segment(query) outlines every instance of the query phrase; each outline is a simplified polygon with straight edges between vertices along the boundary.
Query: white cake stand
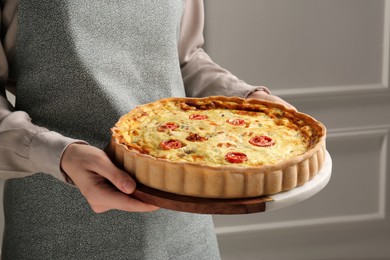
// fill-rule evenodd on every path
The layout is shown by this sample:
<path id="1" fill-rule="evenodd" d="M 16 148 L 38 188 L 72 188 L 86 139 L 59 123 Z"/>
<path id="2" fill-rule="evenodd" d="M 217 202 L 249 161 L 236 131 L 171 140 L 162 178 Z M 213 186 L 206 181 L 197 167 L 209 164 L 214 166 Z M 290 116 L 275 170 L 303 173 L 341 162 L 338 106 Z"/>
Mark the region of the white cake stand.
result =
<path id="1" fill-rule="evenodd" d="M 326 152 L 326 156 L 324 164 L 322 168 L 316 175 L 314 178 L 303 185 L 295 188 L 289 191 L 284 192 L 269 196 L 273 200 L 266 203 L 265 211 L 269 211 L 289 206 L 300 202 L 306 199 L 311 197 L 320 191 L 326 186 L 330 179 L 332 170 L 332 161 L 330 156 L 328 152 Z"/>

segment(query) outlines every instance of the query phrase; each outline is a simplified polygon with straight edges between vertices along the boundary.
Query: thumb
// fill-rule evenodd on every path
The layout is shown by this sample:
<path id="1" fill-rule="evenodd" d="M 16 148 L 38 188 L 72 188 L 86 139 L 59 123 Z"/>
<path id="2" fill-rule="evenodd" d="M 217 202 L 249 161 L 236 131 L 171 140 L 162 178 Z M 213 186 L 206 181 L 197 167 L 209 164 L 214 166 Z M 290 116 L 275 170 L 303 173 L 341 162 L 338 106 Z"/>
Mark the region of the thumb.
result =
<path id="1" fill-rule="evenodd" d="M 131 194 L 135 191 L 136 187 L 136 183 L 132 177 L 126 172 L 122 170 L 115 166 L 109 158 L 110 157 L 106 156 L 101 160 L 100 159 L 98 164 L 97 162 L 96 169 L 93 169 L 93 171 L 98 174 L 110 181 L 116 188 L 123 192 L 127 194 Z"/>

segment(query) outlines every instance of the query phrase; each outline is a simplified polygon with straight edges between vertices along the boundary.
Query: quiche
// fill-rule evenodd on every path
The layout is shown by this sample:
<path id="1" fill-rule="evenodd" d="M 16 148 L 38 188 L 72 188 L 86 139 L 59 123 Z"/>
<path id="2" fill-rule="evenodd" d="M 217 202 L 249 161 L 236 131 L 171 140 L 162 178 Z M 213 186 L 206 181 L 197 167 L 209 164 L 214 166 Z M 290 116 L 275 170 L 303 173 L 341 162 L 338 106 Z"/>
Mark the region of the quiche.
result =
<path id="1" fill-rule="evenodd" d="M 206 198 L 247 198 L 273 194 L 292 189 L 309 181 L 321 168 L 324 162 L 326 129 L 324 125 L 308 115 L 287 108 L 282 105 L 270 102 L 252 99 L 248 100 L 236 97 L 215 96 L 204 98 L 168 98 L 139 106 L 120 118 L 111 130 L 112 134 L 110 149 L 112 156 L 118 165 L 131 174 L 138 182 L 149 187 L 174 194 Z"/>

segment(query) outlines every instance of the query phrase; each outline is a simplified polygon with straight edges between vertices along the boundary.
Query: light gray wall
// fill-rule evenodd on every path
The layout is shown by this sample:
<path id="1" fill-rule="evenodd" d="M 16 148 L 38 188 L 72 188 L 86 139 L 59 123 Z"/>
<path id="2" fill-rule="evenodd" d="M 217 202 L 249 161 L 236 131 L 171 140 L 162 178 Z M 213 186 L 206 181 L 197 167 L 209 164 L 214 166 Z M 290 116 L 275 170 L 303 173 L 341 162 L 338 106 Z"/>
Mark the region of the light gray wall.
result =
<path id="1" fill-rule="evenodd" d="M 384 8 L 384 1 L 356 0 L 281 0 L 277 1 L 265 0 L 246 0 L 242 1 L 228 0 L 205 1 L 207 10 L 205 35 L 207 43 L 207 50 L 217 62 L 230 69 L 237 75 L 252 84 L 261 84 L 269 86 L 274 90 L 284 89 L 361 84 L 368 84 L 381 81 L 382 64 Z"/>
<path id="2" fill-rule="evenodd" d="M 328 129 L 327 148 L 333 158 L 333 169 L 331 181 L 324 190 L 313 197 L 290 207 L 271 212 L 236 216 L 214 216 L 223 259 L 289 259 L 390 259 L 390 241 L 389 192 L 388 148 L 389 144 L 390 116 L 389 60 L 390 46 L 390 16 L 389 1 L 379 0 L 243 0 L 206 0 L 206 50 L 215 61 L 249 83 L 256 85 L 266 85 L 276 94 L 293 103 L 300 111 L 310 114 L 325 124 Z"/>

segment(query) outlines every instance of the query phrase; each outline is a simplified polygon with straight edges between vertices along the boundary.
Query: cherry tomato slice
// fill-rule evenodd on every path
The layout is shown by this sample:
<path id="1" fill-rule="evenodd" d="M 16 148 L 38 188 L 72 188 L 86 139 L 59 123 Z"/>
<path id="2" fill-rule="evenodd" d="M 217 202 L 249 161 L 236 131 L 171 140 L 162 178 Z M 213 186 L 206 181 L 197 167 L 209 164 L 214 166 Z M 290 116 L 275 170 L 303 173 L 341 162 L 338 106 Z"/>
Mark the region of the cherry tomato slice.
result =
<path id="1" fill-rule="evenodd" d="M 197 114 L 191 114 L 189 117 L 189 119 L 194 120 L 204 120 L 208 118 L 208 117 L 207 115 Z"/>
<path id="2" fill-rule="evenodd" d="M 237 118 L 235 119 L 227 119 L 226 122 L 232 125 L 236 126 L 240 126 L 245 125 L 245 121 L 243 119 Z"/>
<path id="3" fill-rule="evenodd" d="M 275 144 L 274 140 L 271 137 L 267 136 L 253 136 L 249 141 L 249 143 L 255 146 L 262 147 L 269 147 Z"/>
<path id="4" fill-rule="evenodd" d="M 230 152 L 225 155 L 225 160 L 231 163 L 242 163 L 248 160 L 246 154 L 239 152 Z"/>
<path id="5" fill-rule="evenodd" d="M 178 149 L 182 147 L 183 146 L 181 142 L 178 140 L 173 139 L 165 141 L 164 141 L 160 143 L 160 147 L 165 150 Z"/>
<path id="6" fill-rule="evenodd" d="M 173 122 L 168 122 L 164 124 L 158 126 L 157 131 L 160 132 L 164 132 L 169 129 L 173 131 L 179 127 L 179 125 Z"/>

